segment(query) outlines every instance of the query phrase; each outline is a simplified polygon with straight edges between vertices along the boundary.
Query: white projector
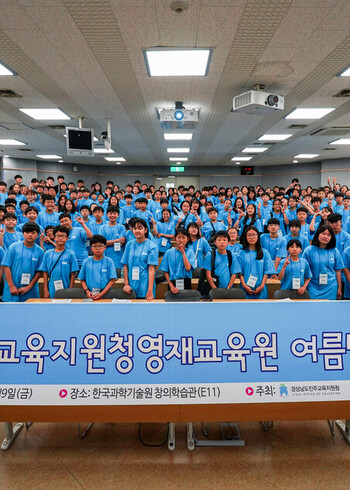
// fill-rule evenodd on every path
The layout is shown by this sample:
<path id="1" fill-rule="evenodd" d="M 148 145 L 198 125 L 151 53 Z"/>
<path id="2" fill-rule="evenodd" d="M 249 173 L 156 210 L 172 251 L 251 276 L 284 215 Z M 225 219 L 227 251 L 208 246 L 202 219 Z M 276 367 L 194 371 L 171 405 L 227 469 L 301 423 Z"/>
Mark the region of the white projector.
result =
<path id="1" fill-rule="evenodd" d="M 255 91 L 253 90 L 237 96 L 233 98 L 233 111 L 244 112 L 249 114 L 260 115 L 265 115 L 266 113 L 278 110 L 284 110 L 284 97 L 276 94 L 267 93 L 262 91 Z"/>
<path id="2" fill-rule="evenodd" d="M 198 126 L 199 111 L 195 109 L 163 109 L 159 111 L 161 127 L 163 129 L 193 129 Z"/>

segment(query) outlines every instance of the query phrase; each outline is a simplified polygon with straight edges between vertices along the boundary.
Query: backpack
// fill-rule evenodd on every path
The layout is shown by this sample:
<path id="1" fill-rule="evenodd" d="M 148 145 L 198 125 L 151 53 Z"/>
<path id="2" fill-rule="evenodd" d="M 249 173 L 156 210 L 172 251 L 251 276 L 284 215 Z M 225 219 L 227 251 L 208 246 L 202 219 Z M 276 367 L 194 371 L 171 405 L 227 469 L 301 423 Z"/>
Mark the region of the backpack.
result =
<path id="1" fill-rule="evenodd" d="M 209 294 L 211 287 L 206 277 L 206 269 L 202 268 L 199 277 L 197 289 L 200 292 L 203 299 L 209 299 Z M 211 257 L 211 273 L 213 281 L 217 286 L 218 282 L 219 276 L 215 275 L 215 268 L 216 250 L 213 250 Z M 230 270 L 232 263 L 232 254 L 230 250 L 227 250 L 228 261 Z"/>

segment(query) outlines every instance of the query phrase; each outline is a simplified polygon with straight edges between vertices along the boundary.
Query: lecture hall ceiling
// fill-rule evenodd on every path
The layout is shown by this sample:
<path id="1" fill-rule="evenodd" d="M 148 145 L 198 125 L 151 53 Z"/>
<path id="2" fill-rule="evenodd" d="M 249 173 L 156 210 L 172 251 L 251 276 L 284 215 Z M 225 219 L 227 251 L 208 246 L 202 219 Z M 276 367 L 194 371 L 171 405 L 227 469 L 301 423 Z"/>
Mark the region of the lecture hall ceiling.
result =
<path id="1" fill-rule="evenodd" d="M 169 165 L 168 143 L 164 139 L 156 107 L 173 107 L 175 101 L 182 101 L 185 108 L 200 108 L 199 122 L 193 133 L 187 165 L 234 165 L 231 158 L 240 154 L 245 147 L 259 144 L 258 138 L 264 134 L 287 133 L 293 134 L 288 140 L 270 145 L 267 151 L 253 157 L 249 164 L 256 165 L 292 164 L 293 156 L 300 153 L 320 154 L 312 161 L 348 157 L 350 146 L 333 146 L 329 143 L 341 137 L 350 138 L 350 99 L 334 97 L 341 90 L 350 89 L 350 77 L 336 76 L 350 64 L 350 0 L 187 0 L 188 9 L 180 15 L 170 9 L 171 0 L 0 0 L 0 59 L 18 74 L 0 77 L 0 89 L 9 89 L 19 94 L 20 98 L 0 98 L 0 138 L 15 138 L 25 142 L 31 151 L 21 151 L 18 147 L 0 146 L 3 153 L 14 157 L 35 159 L 37 154 L 55 154 L 63 156 L 64 161 L 107 165 L 103 154 L 90 159 L 67 157 L 63 130 L 47 127 L 56 124 L 78 126 L 78 116 L 84 116 L 83 125 L 94 129 L 97 137 L 106 129 L 106 118 L 111 117 L 113 156 L 123 156 L 127 161 L 124 165 Z M 148 77 L 142 48 L 157 47 L 211 47 L 213 51 L 208 75 L 204 77 Z M 268 91 L 285 97 L 285 109 L 262 116 L 232 112 L 232 100 L 234 96 L 252 89 L 255 84 L 263 84 Z M 45 108 L 58 107 L 71 117 L 71 121 L 36 121 L 20 111 L 24 108 Z M 297 107 L 331 107 L 336 109 L 320 120 L 291 120 L 284 117 Z M 289 128 L 294 124 L 306 125 L 301 128 Z M 184 142 L 176 142 L 170 146 L 184 146 Z M 326 132 L 325 128 L 342 128 Z"/>

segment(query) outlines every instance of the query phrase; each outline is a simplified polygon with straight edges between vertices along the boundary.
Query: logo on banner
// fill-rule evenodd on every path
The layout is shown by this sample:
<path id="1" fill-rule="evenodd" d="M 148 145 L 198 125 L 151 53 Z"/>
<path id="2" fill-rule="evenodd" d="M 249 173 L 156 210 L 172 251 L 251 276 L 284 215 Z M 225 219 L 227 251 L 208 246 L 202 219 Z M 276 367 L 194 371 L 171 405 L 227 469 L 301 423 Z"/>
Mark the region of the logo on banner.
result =
<path id="1" fill-rule="evenodd" d="M 254 393 L 254 391 L 252 387 L 247 387 L 245 391 L 248 396 L 252 396 Z"/>
<path id="2" fill-rule="evenodd" d="M 288 390 L 284 383 L 281 383 L 280 386 L 279 390 L 280 392 L 280 396 L 283 397 L 288 397 Z"/>
<path id="3" fill-rule="evenodd" d="M 61 391 L 60 389 L 59 395 L 62 399 L 63 398 L 67 397 L 68 393 L 67 394 L 67 390 L 63 389 Z"/>

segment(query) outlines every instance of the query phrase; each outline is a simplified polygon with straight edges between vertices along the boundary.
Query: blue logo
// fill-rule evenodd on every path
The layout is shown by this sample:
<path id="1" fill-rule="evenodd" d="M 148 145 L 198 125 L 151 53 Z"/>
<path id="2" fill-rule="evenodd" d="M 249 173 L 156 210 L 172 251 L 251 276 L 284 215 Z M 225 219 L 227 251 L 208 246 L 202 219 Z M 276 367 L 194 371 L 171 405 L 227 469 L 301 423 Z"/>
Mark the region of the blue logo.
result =
<path id="1" fill-rule="evenodd" d="M 280 392 L 280 396 L 283 397 L 288 397 L 288 390 L 284 383 L 281 383 L 280 386 L 279 390 Z"/>

